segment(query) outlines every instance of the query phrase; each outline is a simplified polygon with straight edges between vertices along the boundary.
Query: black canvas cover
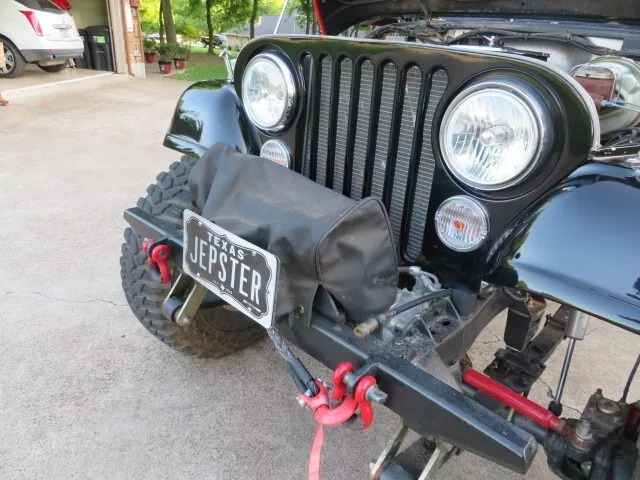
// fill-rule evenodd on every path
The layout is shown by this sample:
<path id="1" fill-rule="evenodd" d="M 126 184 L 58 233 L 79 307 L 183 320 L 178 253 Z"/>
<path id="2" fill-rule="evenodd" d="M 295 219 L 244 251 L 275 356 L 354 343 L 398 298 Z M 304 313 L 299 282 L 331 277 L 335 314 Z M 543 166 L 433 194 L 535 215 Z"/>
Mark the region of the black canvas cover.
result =
<path id="1" fill-rule="evenodd" d="M 190 188 L 202 216 L 244 239 L 276 255 L 280 261 L 276 308 L 278 317 L 303 309 L 303 317 L 308 320 L 316 290 L 321 284 L 345 310 L 349 318 L 361 322 L 371 315 L 386 312 L 395 299 L 397 287 L 397 260 L 390 226 L 386 210 L 379 200 L 370 197 L 357 202 L 322 186 L 295 172 L 263 158 L 241 153 L 224 143 L 218 143 L 194 165 L 189 180 Z"/>

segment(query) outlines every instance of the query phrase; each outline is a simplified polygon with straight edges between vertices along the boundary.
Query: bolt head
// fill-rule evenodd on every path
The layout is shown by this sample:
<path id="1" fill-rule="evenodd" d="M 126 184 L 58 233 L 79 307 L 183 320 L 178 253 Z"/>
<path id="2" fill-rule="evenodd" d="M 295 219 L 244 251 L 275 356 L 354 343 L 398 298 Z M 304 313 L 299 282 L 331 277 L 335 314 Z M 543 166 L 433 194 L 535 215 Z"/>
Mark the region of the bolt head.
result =
<path id="1" fill-rule="evenodd" d="M 379 404 L 384 404 L 388 398 L 388 395 L 380 389 L 377 385 L 372 385 L 367 391 L 365 395 L 365 399 L 371 402 Z"/>
<path id="2" fill-rule="evenodd" d="M 590 434 L 591 426 L 590 422 L 586 420 L 582 419 L 578 423 L 576 427 L 575 432 L 578 437 L 582 439 L 588 439 Z"/>
<path id="3" fill-rule="evenodd" d="M 601 412 L 608 415 L 613 415 L 617 414 L 620 410 L 619 405 L 615 402 L 606 398 L 602 398 L 597 401 L 597 409 Z"/>

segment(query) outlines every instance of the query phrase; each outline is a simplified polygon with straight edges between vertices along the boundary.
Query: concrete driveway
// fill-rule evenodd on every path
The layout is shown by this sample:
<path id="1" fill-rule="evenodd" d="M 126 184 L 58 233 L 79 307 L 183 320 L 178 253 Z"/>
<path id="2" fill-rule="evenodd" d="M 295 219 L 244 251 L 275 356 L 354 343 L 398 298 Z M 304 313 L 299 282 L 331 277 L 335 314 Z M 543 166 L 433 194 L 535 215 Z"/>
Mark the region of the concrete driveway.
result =
<path id="1" fill-rule="evenodd" d="M 176 100 L 186 84 L 169 79 L 133 80 L 111 75 L 42 96 L 19 99 L 0 111 L 0 241 L 6 253 L 0 267 L 0 479 L 304 479 L 307 459 L 315 427 L 309 412 L 297 406 L 292 384 L 276 352 L 265 340 L 234 356 L 216 361 L 191 359 L 164 346 L 141 327 L 126 305 L 120 286 L 118 261 L 123 228 L 122 211 L 135 202 L 155 176 L 180 156 L 160 146 Z M 617 399 L 640 346 L 639 338 L 598 321 L 591 322 L 587 339 L 578 345 L 564 399 L 571 410 L 580 409 L 597 386 Z M 374 427 L 364 433 L 335 428 L 327 433 L 323 461 L 323 479 L 366 479 L 367 464 L 379 454 L 399 422 L 396 417 L 380 407 Z M 440 478 L 522 478 L 466 452 L 442 469 Z M 476 364 L 483 367 L 501 344 L 501 320 L 485 331 L 471 353 Z M 550 387 L 555 386 L 565 346 L 556 353 L 532 397 L 546 405 Z M 541 453 L 525 478 L 536 479 L 554 478 L 547 470 Z M 640 397 L 640 378 L 636 381 L 630 398 Z M 326 371 L 309 360 L 313 372 L 326 377 Z"/>
<path id="2" fill-rule="evenodd" d="M 4 78 L 0 79 L 0 91 L 5 99 L 12 100 L 29 96 L 41 93 L 43 89 L 57 89 L 60 85 L 79 82 L 92 79 L 102 76 L 113 75 L 113 72 L 108 72 L 85 69 L 71 68 L 67 68 L 60 72 L 54 73 L 45 72 L 37 66 L 33 64 L 28 64 L 23 76 L 16 78 Z"/>

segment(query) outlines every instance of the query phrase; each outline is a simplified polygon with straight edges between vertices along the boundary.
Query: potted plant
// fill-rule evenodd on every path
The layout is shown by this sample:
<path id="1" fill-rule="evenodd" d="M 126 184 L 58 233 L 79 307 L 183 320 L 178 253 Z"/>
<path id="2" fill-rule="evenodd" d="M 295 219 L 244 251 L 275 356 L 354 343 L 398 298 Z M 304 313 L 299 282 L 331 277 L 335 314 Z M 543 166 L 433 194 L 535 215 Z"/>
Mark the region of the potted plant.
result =
<path id="1" fill-rule="evenodd" d="M 155 63 L 157 59 L 157 46 L 155 40 L 149 38 L 145 38 L 143 43 L 144 49 L 144 55 L 146 63 Z"/>
<path id="2" fill-rule="evenodd" d="M 160 44 L 157 48 L 159 69 L 162 74 L 167 74 L 171 73 L 172 65 L 172 50 L 170 45 L 166 44 Z"/>
<path id="3" fill-rule="evenodd" d="M 179 71 L 185 70 L 185 65 L 188 52 L 188 48 L 179 44 L 172 45 L 173 53 L 173 59 L 175 68 Z"/>

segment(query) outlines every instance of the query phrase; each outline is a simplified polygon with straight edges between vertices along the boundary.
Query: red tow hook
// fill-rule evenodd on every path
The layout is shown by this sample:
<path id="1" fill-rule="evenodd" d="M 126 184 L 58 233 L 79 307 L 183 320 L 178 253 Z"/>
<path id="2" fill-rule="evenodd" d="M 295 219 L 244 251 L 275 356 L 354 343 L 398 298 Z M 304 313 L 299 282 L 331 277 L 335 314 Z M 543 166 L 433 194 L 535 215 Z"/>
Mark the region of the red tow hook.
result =
<path id="1" fill-rule="evenodd" d="M 331 393 L 331 399 L 334 401 L 339 401 L 346 396 L 346 386 L 344 382 L 344 376 L 348 373 L 353 373 L 355 370 L 354 366 L 349 362 L 342 362 L 335 368 L 332 374 L 331 380 L 333 384 L 333 389 Z"/>
<path id="2" fill-rule="evenodd" d="M 373 420 L 373 411 L 369 397 L 374 400 L 384 398 L 381 402 L 385 401 L 387 396 L 376 387 L 377 383 L 375 378 L 369 375 L 360 379 L 356 384 L 353 398 L 348 395 L 344 376 L 355 371 L 354 366 L 348 362 L 343 362 L 336 367 L 332 374 L 333 389 L 330 395 L 322 382 L 316 381 L 319 388 L 319 393 L 313 397 L 309 397 L 302 393 L 297 396 L 303 403 L 311 408 L 318 426 L 309 457 L 308 480 L 320 480 L 321 451 L 324 439 L 323 427 L 341 425 L 353 417 L 358 409 L 363 422 L 362 430 L 368 428 Z M 335 408 L 331 408 L 329 396 L 332 403 L 342 402 Z"/>
<path id="3" fill-rule="evenodd" d="M 364 376 L 358 383 L 355 390 L 355 400 L 357 401 L 360 411 L 360 416 L 364 423 L 362 430 L 367 429 L 373 421 L 374 412 L 371 403 L 367 398 L 367 394 L 371 388 L 378 384 L 373 376 Z"/>
<path id="4" fill-rule="evenodd" d="M 339 425 L 347 421 L 355 414 L 357 409 L 363 422 L 362 430 L 366 429 L 373 423 L 373 409 L 370 401 L 367 397 L 368 393 L 377 383 L 373 376 L 366 376 L 359 380 L 356 386 L 353 397 L 347 395 L 346 386 L 344 380 L 345 375 L 356 370 L 350 362 L 343 362 L 338 365 L 333 372 L 331 377 L 333 386 L 330 396 L 333 403 L 341 402 L 338 407 L 331 409 L 328 392 L 321 382 L 317 382 L 320 389 L 318 395 L 310 398 L 303 394 L 298 395 L 300 399 L 311 408 L 318 424 L 325 426 L 332 426 Z"/>
<path id="5" fill-rule="evenodd" d="M 511 389 L 483 374 L 471 368 L 467 368 L 463 373 L 462 380 L 495 399 L 508 406 L 542 426 L 561 434 L 566 424 L 564 420 L 556 416 L 546 408 L 532 401 Z"/>
<path id="6" fill-rule="evenodd" d="M 168 262 L 171 257 L 171 250 L 169 246 L 163 244 L 154 246 L 150 252 L 148 251 L 150 246 L 156 241 L 149 238 L 145 238 L 141 248 L 144 253 L 148 256 L 147 262 L 149 266 L 156 266 L 160 273 L 162 284 L 169 284 L 171 281 L 171 271 L 169 267 Z"/>
<path id="7" fill-rule="evenodd" d="M 308 406 L 312 409 L 317 423 L 321 426 L 337 426 L 347 421 L 354 415 L 358 405 L 356 399 L 347 396 L 337 408 L 331 409 L 329 403 L 329 396 L 326 388 L 321 382 L 317 382 L 320 390 L 316 396 L 310 398 L 303 394 L 297 396 Z"/>

